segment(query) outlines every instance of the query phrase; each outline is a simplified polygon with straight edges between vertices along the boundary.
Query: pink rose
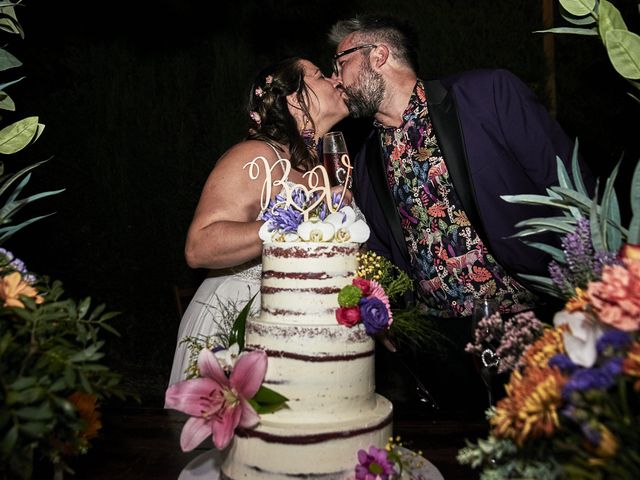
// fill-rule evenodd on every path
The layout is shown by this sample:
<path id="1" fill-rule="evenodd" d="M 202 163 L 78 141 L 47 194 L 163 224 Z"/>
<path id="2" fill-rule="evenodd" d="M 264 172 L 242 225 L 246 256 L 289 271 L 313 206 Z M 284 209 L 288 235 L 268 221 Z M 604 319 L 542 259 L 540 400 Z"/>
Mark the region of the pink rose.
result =
<path id="1" fill-rule="evenodd" d="M 353 285 L 359 288 L 362 292 L 363 297 L 365 297 L 369 295 L 371 290 L 371 285 L 370 281 L 365 279 L 359 278 L 354 278 L 352 282 Z"/>
<path id="2" fill-rule="evenodd" d="M 352 327 L 357 324 L 360 320 L 360 312 L 359 307 L 341 307 L 336 310 L 336 318 L 339 324 L 344 325 L 348 327 Z"/>

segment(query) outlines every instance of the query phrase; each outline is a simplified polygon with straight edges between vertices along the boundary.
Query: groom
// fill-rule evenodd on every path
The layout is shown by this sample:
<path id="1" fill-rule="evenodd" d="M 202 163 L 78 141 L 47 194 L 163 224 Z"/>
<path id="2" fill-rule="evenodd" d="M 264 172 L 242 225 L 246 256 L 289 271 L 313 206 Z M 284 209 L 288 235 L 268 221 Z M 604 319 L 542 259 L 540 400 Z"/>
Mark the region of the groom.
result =
<path id="1" fill-rule="evenodd" d="M 506 203 L 500 196 L 526 193 L 545 194 L 547 187 L 557 184 L 556 155 L 566 161 L 571 158 L 573 143 L 524 84 L 506 70 L 478 70 L 439 80 L 424 81 L 417 76 L 417 53 L 413 35 L 406 25 L 391 17 L 361 16 L 336 23 L 328 36 L 337 46 L 334 61 L 334 78 L 339 80 L 353 117 L 374 117 L 374 128 L 354 161 L 354 196 L 372 228 L 369 248 L 388 258 L 411 275 L 416 285 L 416 301 L 463 349 L 470 336 L 470 318 L 474 298 L 489 296 L 495 298 L 504 314 L 545 306 L 518 274 L 523 273 L 547 276 L 548 255 L 512 237 L 517 231 L 516 224 L 524 219 L 553 215 L 548 209 Z M 551 240 L 535 238 L 546 243 Z"/>

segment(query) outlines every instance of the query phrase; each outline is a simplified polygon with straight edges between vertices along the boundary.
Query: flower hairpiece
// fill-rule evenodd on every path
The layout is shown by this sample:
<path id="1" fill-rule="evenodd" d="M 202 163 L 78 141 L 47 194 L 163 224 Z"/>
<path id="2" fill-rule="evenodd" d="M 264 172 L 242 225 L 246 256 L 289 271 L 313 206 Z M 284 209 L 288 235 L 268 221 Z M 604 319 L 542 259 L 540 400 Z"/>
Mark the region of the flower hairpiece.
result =
<path id="1" fill-rule="evenodd" d="M 261 123 L 261 118 L 259 114 L 255 111 L 251 111 L 249 114 L 250 118 L 259 126 Z"/>
<path id="2" fill-rule="evenodd" d="M 268 74 L 265 78 L 265 86 L 263 90 L 263 88 L 259 86 L 255 88 L 254 92 L 255 94 L 258 98 L 262 98 L 268 89 L 270 88 L 273 81 L 273 76 Z"/>

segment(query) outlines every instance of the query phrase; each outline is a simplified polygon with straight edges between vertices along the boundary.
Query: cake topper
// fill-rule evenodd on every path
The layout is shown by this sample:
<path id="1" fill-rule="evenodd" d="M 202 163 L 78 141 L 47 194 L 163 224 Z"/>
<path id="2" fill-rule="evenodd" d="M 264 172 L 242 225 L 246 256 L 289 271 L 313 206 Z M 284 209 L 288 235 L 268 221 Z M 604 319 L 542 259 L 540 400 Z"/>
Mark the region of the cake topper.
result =
<path id="1" fill-rule="evenodd" d="M 331 213 L 339 211 L 342 206 L 343 200 L 350 181 L 352 169 L 349 156 L 345 153 L 340 161 L 345 168 L 344 181 L 339 201 L 336 205 L 332 200 L 331 185 L 328 172 L 324 166 L 319 165 L 303 174 L 303 178 L 307 179 L 308 186 L 291 182 L 287 179 L 292 168 L 289 160 L 284 158 L 279 159 L 271 165 L 265 157 L 259 156 L 246 163 L 243 168 L 248 168 L 250 178 L 254 180 L 258 179 L 262 168 L 264 170 L 266 177 L 262 187 L 261 198 L 261 210 L 263 211 L 269 206 L 269 202 L 272 196 L 272 188 L 281 187 L 280 197 L 285 200 L 278 203 L 278 207 L 286 209 L 290 207 L 296 209 L 302 214 L 305 221 L 309 219 L 309 214 L 317 207 L 324 202 Z M 302 206 L 294 200 L 294 192 L 302 192 L 306 199 L 313 199 Z M 283 174 L 280 178 L 276 178 L 271 174 L 274 170 L 278 171 L 282 170 Z"/>

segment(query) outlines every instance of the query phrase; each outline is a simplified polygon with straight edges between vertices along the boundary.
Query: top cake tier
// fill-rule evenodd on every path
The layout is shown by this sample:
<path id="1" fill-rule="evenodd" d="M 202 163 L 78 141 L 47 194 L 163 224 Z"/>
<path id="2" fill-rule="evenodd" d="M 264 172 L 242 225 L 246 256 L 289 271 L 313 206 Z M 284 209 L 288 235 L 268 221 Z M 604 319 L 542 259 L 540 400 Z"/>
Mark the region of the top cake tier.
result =
<path id="1" fill-rule="evenodd" d="M 261 322 L 268 323 L 307 325 L 336 325 L 335 311 L 338 307 L 338 293 L 343 286 L 350 284 L 355 275 L 358 265 L 356 254 L 360 251 L 357 243 L 344 243 L 340 244 L 305 242 L 294 243 L 265 243 L 263 248 L 261 302 Z"/>

